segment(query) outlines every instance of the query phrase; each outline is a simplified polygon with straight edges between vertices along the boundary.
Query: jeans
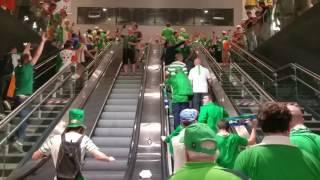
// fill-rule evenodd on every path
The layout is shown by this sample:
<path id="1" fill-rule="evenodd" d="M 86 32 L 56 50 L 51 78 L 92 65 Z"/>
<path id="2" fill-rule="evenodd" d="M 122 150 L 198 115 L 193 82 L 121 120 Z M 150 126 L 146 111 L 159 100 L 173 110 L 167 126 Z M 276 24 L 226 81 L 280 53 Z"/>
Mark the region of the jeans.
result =
<path id="1" fill-rule="evenodd" d="M 25 137 L 25 132 L 27 128 L 28 125 L 26 121 L 22 123 L 20 127 L 16 132 L 15 136 L 16 140 L 23 141 Z M 31 110 L 30 111 L 29 107 L 26 107 L 20 111 L 19 114 L 20 121 L 21 121 L 29 114 Z M 16 96 L 14 100 L 14 102 L 15 108 L 16 108 L 25 101 L 28 97 L 24 97 Z M 21 122 L 17 122 L 17 126 L 19 123 Z"/>
<path id="2" fill-rule="evenodd" d="M 195 93 L 193 94 L 192 103 L 192 108 L 196 109 L 197 111 L 198 109 L 198 113 L 200 111 L 200 107 L 202 104 L 202 100 L 204 93 Z"/>
<path id="3" fill-rule="evenodd" d="M 183 102 L 181 103 L 174 103 L 172 104 L 172 108 L 174 119 L 174 129 L 176 129 L 180 124 L 180 112 L 185 109 L 189 108 L 189 103 L 187 102 Z"/>
<path id="4" fill-rule="evenodd" d="M 0 78 L 0 114 L 4 114 L 4 110 L 3 101 L 6 100 L 7 96 L 7 93 L 11 79 L 11 75 L 6 75 Z"/>

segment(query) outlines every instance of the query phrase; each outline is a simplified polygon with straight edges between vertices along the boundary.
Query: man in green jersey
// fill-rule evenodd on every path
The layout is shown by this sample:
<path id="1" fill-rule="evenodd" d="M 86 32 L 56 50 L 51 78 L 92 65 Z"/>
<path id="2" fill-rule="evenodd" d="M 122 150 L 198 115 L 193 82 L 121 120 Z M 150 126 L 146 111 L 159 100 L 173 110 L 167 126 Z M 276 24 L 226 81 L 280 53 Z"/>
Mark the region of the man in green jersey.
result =
<path id="1" fill-rule="evenodd" d="M 294 105 L 287 105 L 287 106 L 290 111 L 292 116 L 292 120 L 290 126 L 291 127 L 290 134 L 290 142 L 293 144 L 297 146 L 301 149 L 315 156 L 320 162 L 320 136 L 314 133 L 312 133 L 310 129 L 303 125 L 304 124 L 304 120 L 303 115 L 299 107 Z"/>
<path id="2" fill-rule="evenodd" d="M 216 138 L 217 143 L 219 151 L 219 155 L 217 161 L 218 164 L 223 167 L 232 169 L 234 165 L 234 163 L 237 157 L 241 151 L 241 147 L 244 147 L 248 145 L 252 145 L 255 144 L 256 140 L 256 121 L 252 121 L 252 130 L 249 138 L 247 139 L 240 136 L 236 134 L 230 132 L 231 128 L 229 122 L 225 120 L 222 120 L 218 122 L 217 126 L 219 130 L 218 131 Z"/>
<path id="3" fill-rule="evenodd" d="M 174 29 L 171 28 L 171 24 L 169 23 L 167 23 L 165 28 L 163 29 L 161 34 L 162 38 L 166 41 L 170 41 L 170 38 L 171 40 L 174 34 Z"/>
<path id="4" fill-rule="evenodd" d="M 239 170 L 248 176 L 253 180 L 318 180 L 320 176 L 320 162 L 313 156 L 308 153 L 301 150 L 297 147 L 290 144 L 289 133 L 289 126 L 291 119 L 291 114 L 284 103 L 269 102 L 264 104 L 263 104 L 259 111 L 257 116 L 258 124 L 261 128 L 265 136 L 261 143 L 240 153 L 235 162 L 234 169 Z"/>
<path id="5" fill-rule="evenodd" d="M 31 46 L 30 42 L 26 46 L 21 59 L 21 64 L 17 66 L 15 70 L 16 82 L 16 87 L 14 95 L 14 101 L 15 107 L 17 107 L 21 104 L 31 95 L 32 95 L 33 91 L 34 74 L 33 67 L 38 61 L 42 53 L 47 38 L 45 34 L 42 35 L 42 40 L 34 55 L 32 57 L 30 52 Z M 26 109 L 21 110 L 19 114 L 20 120 L 24 121 L 20 127 L 16 132 L 15 138 L 16 140 L 14 144 L 13 144 L 16 149 L 22 152 L 23 152 L 23 145 L 22 143 L 24 139 L 27 126 L 26 120 L 23 119 L 29 114 L 29 112 L 28 108 L 24 108 Z"/>
<path id="6" fill-rule="evenodd" d="M 210 127 L 205 124 L 200 123 L 198 124 L 193 124 L 189 126 L 185 129 L 185 133 L 183 141 L 185 146 L 186 151 L 185 155 L 187 161 L 184 166 L 173 175 L 170 179 L 173 180 L 210 180 L 214 179 L 221 180 L 235 180 L 246 179 L 238 176 L 233 171 L 226 169 L 220 167 L 215 164 L 216 154 L 217 149 L 215 139 L 215 134 Z"/>
<path id="7" fill-rule="evenodd" d="M 198 118 L 199 123 L 204 123 L 208 125 L 216 134 L 217 132 L 217 122 L 226 117 L 228 117 L 228 113 L 225 111 L 223 107 L 216 104 L 212 102 L 212 99 L 210 95 L 209 94 L 205 94 L 204 96 L 203 94 L 203 107 L 202 105 L 200 109 L 199 120 Z"/>
<path id="8" fill-rule="evenodd" d="M 135 73 L 136 71 L 136 65 L 135 52 L 136 46 L 138 42 L 138 39 L 134 33 L 133 29 L 130 26 L 128 29 L 128 35 L 124 35 L 123 38 L 123 63 L 124 71 L 127 75 L 128 71 L 128 65 L 130 61 L 130 63 L 132 68 L 132 72 Z"/>

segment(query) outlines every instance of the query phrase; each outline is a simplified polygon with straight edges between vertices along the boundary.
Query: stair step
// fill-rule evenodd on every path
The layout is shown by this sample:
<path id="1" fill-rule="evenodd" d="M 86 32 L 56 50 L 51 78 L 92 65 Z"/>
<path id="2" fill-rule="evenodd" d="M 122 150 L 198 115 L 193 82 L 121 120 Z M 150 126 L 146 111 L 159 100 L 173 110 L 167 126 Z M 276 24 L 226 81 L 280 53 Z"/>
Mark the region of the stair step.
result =
<path id="1" fill-rule="evenodd" d="M 88 180 L 123 180 L 125 173 L 124 171 L 114 171 L 98 170 L 91 170 L 89 171 L 84 171 L 83 174 Z"/>
<path id="2" fill-rule="evenodd" d="M 135 94 L 118 94 L 112 93 L 110 96 L 111 99 L 137 99 L 138 98 L 138 94 L 133 93 Z"/>
<path id="3" fill-rule="evenodd" d="M 120 171 L 120 170 L 124 171 L 128 168 L 127 165 L 127 160 L 118 160 L 111 162 L 106 162 L 98 161 L 94 159 L 89 158 L 85 160 L 85 165 L 83 169 L 85 171 L 87 171 L 92 170 L 97 171 L 101 170 L 106 171 L 110 170 L 115 171 Z"/>

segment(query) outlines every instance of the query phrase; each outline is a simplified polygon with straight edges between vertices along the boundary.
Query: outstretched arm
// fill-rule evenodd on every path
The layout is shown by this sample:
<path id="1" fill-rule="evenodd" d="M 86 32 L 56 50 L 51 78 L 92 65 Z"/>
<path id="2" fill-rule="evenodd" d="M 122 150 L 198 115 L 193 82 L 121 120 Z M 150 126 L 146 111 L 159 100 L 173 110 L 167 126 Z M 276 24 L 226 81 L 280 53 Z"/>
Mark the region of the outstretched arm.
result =
<path id="1" fill-rule="evenodd" d="M 45 32 L 43 35 L 42 33 L 42 38 L 41 42 L 34 55 L 32 59 L 32 64 L 35 65 L 38 61 L 43 51 L 44 46 L 47 39 Z"/>

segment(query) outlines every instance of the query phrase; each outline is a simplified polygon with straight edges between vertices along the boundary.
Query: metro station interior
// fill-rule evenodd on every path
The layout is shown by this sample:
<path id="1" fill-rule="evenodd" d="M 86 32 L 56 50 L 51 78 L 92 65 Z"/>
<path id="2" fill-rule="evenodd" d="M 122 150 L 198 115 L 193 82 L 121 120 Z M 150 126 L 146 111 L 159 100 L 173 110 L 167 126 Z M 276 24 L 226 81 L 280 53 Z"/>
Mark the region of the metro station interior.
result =
<path id="1" fill-rule="evenodd" d="M 224 110 L 227 115 L 216 119 L 212 133 L 220 134 L 218 122 L 222 120 L 228 121 L 230 133 L 247 141 L 239 150 L 238 154 L 258 146 L 264 146 L 264 138 L 270 135 L 263 126 L 261 114 L 266 104 L 273 103 L 291 112 L 290 124 L 296 117 L 289 106 L 298 106 L 302 121 L 299 125 L 307 130 L 309 139 L 302 142 L 308 144 L 312 139 L 314 154 L 306 151 L 290 139 L 296 149 L 311 156 L 313 166 L 308 170 L 305 180 L 320 179 L 320 45 L 320 4 L 318 0 L 146 0 L 0 0 L 0 90 L 0 180 L 22 180 L 59 179 L 59 160 L 55 159 L 62 146 L 56 145 L 53 139 L 74 130 L 70 125 L 76 121 L 82 129 L 81 133 L 90 140 L 77 146 L 81 149 L 79 172 L 74 179 L 101 180 L 136 180 L 141 179 L 164 180 L 250 179 L 257 180 L 278 180 L 290 174 L 298 179 L 302 176 L 302 172 L 284 168 L 274 175 L 262 178 L 253 174 L 259 174 L 256 165 L 252 169 L 255 173 L 241 171 L 238 158 L 233 168 L 225 167 L 217 160 L 222 151 L 217 140 L 212 140 L 218 152 L 212 155 L 210 168 L 216 170 L 223 166 L 223 173 L 214 173 L 210 170 L 191 169 L 189 150 L 183 137 L 179 141 L 184 150 L 179 152 L 187 165 L 179 168 L 175 167 L 178 161 L 170 148 L 177 148 L 168 138 L 178 137 L 180 124 L 185 138 L 190 125 L 183 125 L 183 111 L 192 109 L 197 112 L 191 123 L 207 123 L 209 128 L 209 120 L 202 120 L 204 97 L 211 97 L 214 104 Z M 190 80 L 191 94 L 176 94 L 176 84 L 167 83 L 179 75 Z M 208 74 L 190 77 L 194 68 L 204 68 Z M 281 135 L 291 139 L 294 128 L 288 123 L 289 128 Z M 292 161 L 270 158 L 267 162 L 277 162 L 281 165 Z M 71 118 L 73 109 L 80 109 L 84 114 Z M 205 92 L 196 92 L 197 85 L 205 87 Z M 88 143 L 94 143 L 95 151 L 90 149 Z M 272 118 L 281 118 L 282 110 Z M 177 101 L 178 97 L 186 97 L 186 101 Z M 195 78 L 206 78 L 197 84 Z M 253 127 L 254 121 L 258 122 L 257 128 Z M 41 154 L 41 158 L 36 158 L 36 152 Z M 183 84 L 185 92 L 189 88 Z M 30 64 L 32 71 L 27 72 Z M 25 88 L 29 82 L 31 88 Z"/>

